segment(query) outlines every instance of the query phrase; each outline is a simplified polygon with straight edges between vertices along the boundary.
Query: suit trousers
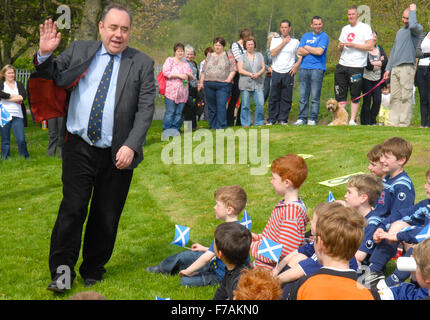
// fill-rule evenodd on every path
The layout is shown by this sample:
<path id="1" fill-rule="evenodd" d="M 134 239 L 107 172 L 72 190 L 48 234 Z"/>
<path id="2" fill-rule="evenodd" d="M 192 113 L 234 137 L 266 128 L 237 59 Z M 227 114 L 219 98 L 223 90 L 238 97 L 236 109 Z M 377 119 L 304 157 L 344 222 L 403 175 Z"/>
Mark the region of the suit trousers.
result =
<path id="1" fill-rule="evenodd" d="M 83 246 L 83 261 L 80 267 L 79 272 L 84 279 L 89 278 L 100 280 L 105 272 L 104 266 L 109 260 L 112 254 L 116 237 L 119 220 L 125 203 L 134 170 L 120 170 L 115 167 L 112 161 L 111 148 L 102 149 L 91 146 L 78 136 L 69 134 L 63 148 L 63 165 L 62 169 L 63 197 L 56 222 L 51 235 L 51 242 L 49 260 L 49 264 L 52 280 L 56 277 L 58 266 L 69 266 L 72 282 L 76 275 L 74 268 L 79 256 L 82 234 L 84 223 L 88 214 Z M 89 215 L 88 206 L 91 200 Z"/>
<path id="2" fill-rule="evenodd" d="M 415 72 L 414 64 L 403 64 L 392 68 L 390 81 L 391 85 L 391 94 L 390 109 L 388 119 L 388 125 L 393 126 L 406 127 L 410 125 L 412 114 L 412 103 Z"/>
<path id="3" fill-rule="evenodd" d="M 293 95 L 293 91 L 295 78 L 288 73 L 279 73 L 272 71 L 271 87 L 270 92 L 269 110 L 268 115 L 268 123 L 276 124 L 276 122 L 283 123 L 287 124 L 291 107 Z"/>

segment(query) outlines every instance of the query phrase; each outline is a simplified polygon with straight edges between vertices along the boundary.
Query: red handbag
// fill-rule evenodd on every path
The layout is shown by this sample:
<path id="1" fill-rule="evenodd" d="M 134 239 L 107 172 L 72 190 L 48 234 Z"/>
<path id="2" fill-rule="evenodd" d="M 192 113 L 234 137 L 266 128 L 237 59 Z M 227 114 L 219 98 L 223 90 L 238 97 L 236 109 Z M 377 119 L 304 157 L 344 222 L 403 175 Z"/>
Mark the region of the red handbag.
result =
<path id="1" fill-rule="evenodd" d="M 161 95 L 165 95 L 166 87 L 166 81 L 165 77 L 163 73 L 163 71 L 161 71 L 157 76 L 158 88 L 160 96 Z"/>

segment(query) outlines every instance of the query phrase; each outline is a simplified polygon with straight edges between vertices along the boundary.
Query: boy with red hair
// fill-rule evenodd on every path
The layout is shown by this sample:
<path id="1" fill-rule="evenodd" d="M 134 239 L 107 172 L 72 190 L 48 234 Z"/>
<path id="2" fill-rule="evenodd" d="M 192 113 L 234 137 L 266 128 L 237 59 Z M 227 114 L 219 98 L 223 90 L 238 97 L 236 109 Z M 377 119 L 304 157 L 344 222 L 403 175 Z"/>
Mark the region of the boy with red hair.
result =
<path id="1" fill-rule="evenodd" d="M 305 235 L 306 227 L 309 221 L 304 203 L 299 197 L 299 188 L 307 177 L 308 171 L 306 163 L 303 158 L 294 154 L 289 154 L 273 161 L 271 166 L 272 174 L 272 178 L 271 183 L 277 195 L 282 195 L 284 199 L 276 205 L 262 234 L 252 234 L 253 238 L 251 245 L 251 256 L 255 258 L 254 266 L 271 270 L 276 266 L 276 262 L 258 254 L 259 249 L 264 237 L 283 245 L 279 261 L 290 253 L 296 250 L 303 244 Z"/>

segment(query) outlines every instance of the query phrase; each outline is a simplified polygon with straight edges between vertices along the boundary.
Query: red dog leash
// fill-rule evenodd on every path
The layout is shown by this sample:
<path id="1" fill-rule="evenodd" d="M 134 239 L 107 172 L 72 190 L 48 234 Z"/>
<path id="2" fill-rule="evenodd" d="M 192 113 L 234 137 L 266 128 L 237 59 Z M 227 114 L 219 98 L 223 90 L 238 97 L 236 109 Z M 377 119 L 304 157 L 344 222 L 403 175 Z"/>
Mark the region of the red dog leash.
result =
<path id="1" fill-rule="evenodd" d="M 374 90 L 379 86 L 385 82 L 386 81 L 383 77 L 380 82 L 372 88 L 372 89 L 358 97 L 350 101 L 346 102 L 339 102 L 339 104 L 345 105 L 361 98 L 365 96 Z"/>

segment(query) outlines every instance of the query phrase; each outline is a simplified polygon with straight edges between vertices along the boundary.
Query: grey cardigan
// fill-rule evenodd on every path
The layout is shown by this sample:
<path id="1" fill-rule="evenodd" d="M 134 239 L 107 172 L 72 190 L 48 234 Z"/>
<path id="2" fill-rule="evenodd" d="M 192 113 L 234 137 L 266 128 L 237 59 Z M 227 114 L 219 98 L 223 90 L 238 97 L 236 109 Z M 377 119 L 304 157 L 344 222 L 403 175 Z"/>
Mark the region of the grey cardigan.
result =
<path id="1" fill-rule="evenodd" d="M 264 76 L 260 75 L 257 79 L 253 79 L 248 76 L 240 74 L 239 83 L 239 89 L 248 91 L 263 90 L 264 84 Z M 255 52 L 255 56 L 254 61 L 249 61 L 247 54 L 240 55 L 239 61 L 243 61 L 243 69 L 249 72 L 253 73 L 257 73 L 261 68 L 262 64 L 264 60 L 263 55 L 259 52 Z"/>

